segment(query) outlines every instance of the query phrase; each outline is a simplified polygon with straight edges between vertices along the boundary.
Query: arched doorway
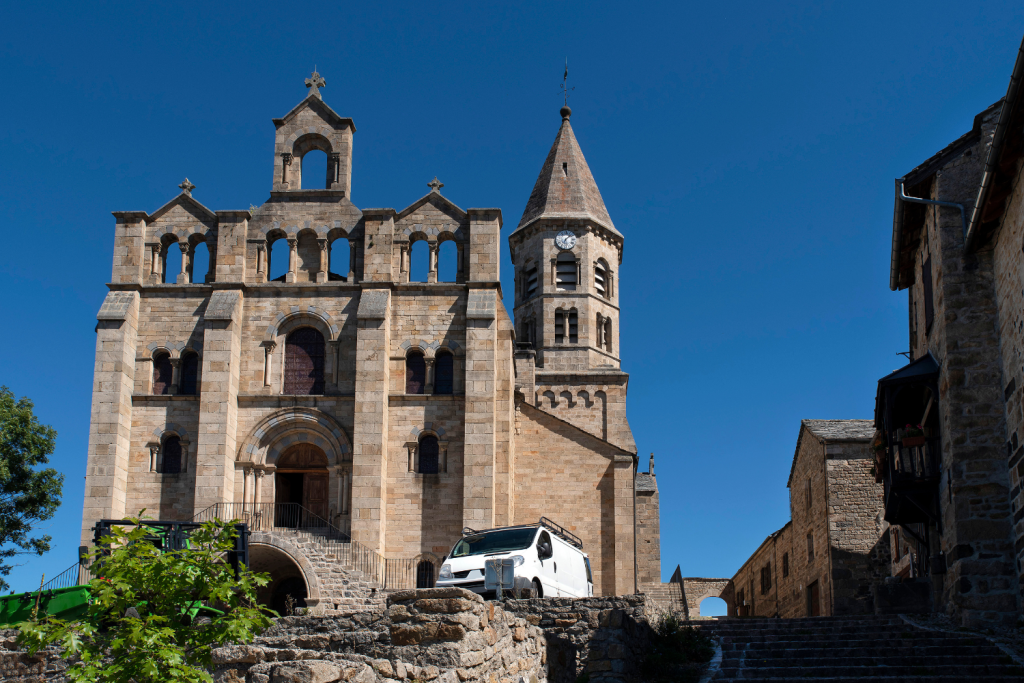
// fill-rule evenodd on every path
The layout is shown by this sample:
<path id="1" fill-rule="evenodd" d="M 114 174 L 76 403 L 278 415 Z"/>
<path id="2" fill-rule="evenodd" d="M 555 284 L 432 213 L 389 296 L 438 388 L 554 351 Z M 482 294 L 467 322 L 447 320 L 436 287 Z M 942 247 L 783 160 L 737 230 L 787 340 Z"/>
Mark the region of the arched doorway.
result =
<path id="1" fill-rule="evenodd" d="M 309 443 L 294 444 L 283 452 L 276 462 L 275 481 L 275 526 L 292 528 L 325 526 L 328 518 L 328 460 L 321 448 Z"/>

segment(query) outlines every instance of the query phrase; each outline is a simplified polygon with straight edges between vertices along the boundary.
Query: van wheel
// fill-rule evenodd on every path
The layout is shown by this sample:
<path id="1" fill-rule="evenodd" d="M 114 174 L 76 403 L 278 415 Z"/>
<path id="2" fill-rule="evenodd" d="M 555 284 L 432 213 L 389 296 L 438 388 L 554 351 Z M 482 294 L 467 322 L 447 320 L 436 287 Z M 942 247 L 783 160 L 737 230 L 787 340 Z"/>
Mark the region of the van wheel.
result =
<path id="1" fill-rule="evenodd" d="M 532 583 L 532 597 L 539 598 L 543 598 L 543 594 L 542 587 L 538 579 L 534 579 Z"/>

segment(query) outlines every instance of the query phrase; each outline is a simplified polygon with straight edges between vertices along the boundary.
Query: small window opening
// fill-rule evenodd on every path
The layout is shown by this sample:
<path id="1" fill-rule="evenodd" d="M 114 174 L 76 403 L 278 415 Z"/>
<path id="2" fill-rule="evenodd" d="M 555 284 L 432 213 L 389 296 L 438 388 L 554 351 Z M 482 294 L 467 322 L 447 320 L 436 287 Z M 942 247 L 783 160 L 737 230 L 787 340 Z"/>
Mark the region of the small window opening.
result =
<path id="1" fill-rule="evenodd" d="M 434 572 L 435 568 L 433 563 L 428 560 L 425 560 L 418 563 L 417 568 L 417 589 L 434 588 Z"/>
<path id="2" fill-rule="evenodd" d="M 770 563 L 764 566 L 761 570 L 761 594 L 765 595 L 769 593 L 772 586 L 771 566 Z"/>
<path id="3" fill-rule="evenodd" d="M 564 312 L 561 310 L 556 310 L 555 315 L 555 343 L 558 344 L 564 343 Z"/>
<path id="4" fill-rule="evenodd" d="M 275 281 L 284 282 L 288 271 L 290 250 L 287 240 L 283 237 L 277 239 L 272 243 L 268 252 L 269 261 L 268 264 L 268 280 Z"/>
<path id="5" fill-rule="evenodd" d="M 788 551 L 782 555 L 782 575 L 784 578 L 789 576 L 789 562 Z"/>
<path id="6" fill-rule="evenodd" d="M 159 353 L 154 355 L 153 360 L 153 395 L 166 395 L 171 393 L 173 370 L 169 354 L 165 353 Z"/>
<path id="7" fill-rule="evenodd" d="M 426 368 L 424 356 L 420 353 L 410 353 L 406 358 L 406 388 L 405 393 L 410 394 L 423 394 L 425 389 L 425 384 Z"/>
<path id="8" fill-rule="evenodd" d="M 437 282 L 456 282 L 457 278 L 457 261 L 458 251 L 457 244 L 451 240 L 446 240 L 440 243 L 438 249 Z"/>
<path id="9" fill-rule="evenodd" d="M 436 355 L 435 367 L 434 394 L 445 394 L 449 395 L 453 393 L 454 356 L 450 353 L 446 352 L 441 352 Z"/>
<path id="10" fill-rule="evenodd" d="M 175 436 L 170 436 L 165 439 L 161 450 L 162 462 L 161 472 L 167 474 L 177 474 L 181 472 L 182 466 L 182 449 L 179 437 Z"/>
<path id="11" fill-rule="evenodd" d="M 567 176 L 567 162 L 563 162 L 562 167 L 563 172 L 563 176 Z"/>
<path id="12" fill-rule="evenodd" d="M 301 189 L 327 189 L 327 178 L 328 158 L 326 153 L 320 150 L 309 150 L 302 158 L 301 181 Z"/>
<path id="13" fill-rule="evenodd" d="M 569 343 L 574 344 L 578 343 L 578 335 L 577 312 L 575 309 L 571 309 L 568 313 L 568 325 L 569 329 L 568 333 L 569 339 Z"/>
<path id="14" fill-rule="evenodd" d="M 198 392 L 198 381 L 199 359 L 197 353 L 188 353 L 182 356 L 181 365 L 180 394 L 185 395 L 196 395 Z"/>
<path id="15" fill-rule="evenodd" d="M 163 282 L 172 284 L 177 282 L 177 278 L 181 271 L 181 267 L 183 255 L 177 242 L 172 242 L 165 247 L 164 266 L 164 277 Z"/>
<path id="16" fill-rule="evenodd" d="M 577 280 L 577 263 L 574 255 L 569 251 L 560 253 L 556 262 L 556 283 L 559 290 L 575 291 Z"/>
<path id="17" fill-rule="evenodd" d="M 205 241 L 201 241 L 193 246 L 191 260 L 189 266 L 189 281 L 192 283 L 202 284 L 207 282 L 210 269 L 210 256 L 209 249 Z"/>
<path id="18" fill-rule="evenodd" d="M 812 506 L 812 487 L 811 480 L 808 478 L 805 485 L 805 499 L 806 509 L 810 510 Z"/>
<path id="19" fill-rule="evenodd" d="M 612 344 L 612 322 L 610 318 L 606 318 L 604 321 L 604 333 L 603 338 L 605 350 L 610 353 L 613 351 Z"/>
<path id="20" fill-rule="evenodd" d="M 352 270 L 350 263 L 351 257 L 351 251 L 349 239 L 345 238 L 338 238 L 331 243 L 328 258 L 328 281 L 347 281 L 349 274 Z"/>
<path id="21" fill-rule="evenodd" d="M 536 265 L 534 265 L 526 270 L 524 276 L 524 290 L 525 294 L 524 299 L 530 299 L 536 295 L 538 287 L 538 273 Z"/>
<path id="22" fill-rule="evenodd" d="M 409 282 L 427 282 L 429 271 L 429 246 L 425 240 L 417 240 L 410 245 L 410 263 Z"/>
<path id="23" fill-rule="evenodd" d="M 813 534 L 807 534 L 806 541 L 807 539 L 807 544 L 808 562 L 813 561 L 814 557 L 814 541 Z"/>
<path id="24" fill-rule="evenodd" d="M 311 327 L 302 327 L 293 331 L 287 336 L 285 346 L 285 365 L 283 393 L 289 395 L 322 395 L 324 391 L 325 343 L 323 334 Z"/>
<path id="25" fill-rule="evenodd" d="M 439 444 L 436 437 L 429 435 L 422 438 L 419 443 L 418 452 L 418 472 L 424 474 L 437 474 L 439 471 Z"/>

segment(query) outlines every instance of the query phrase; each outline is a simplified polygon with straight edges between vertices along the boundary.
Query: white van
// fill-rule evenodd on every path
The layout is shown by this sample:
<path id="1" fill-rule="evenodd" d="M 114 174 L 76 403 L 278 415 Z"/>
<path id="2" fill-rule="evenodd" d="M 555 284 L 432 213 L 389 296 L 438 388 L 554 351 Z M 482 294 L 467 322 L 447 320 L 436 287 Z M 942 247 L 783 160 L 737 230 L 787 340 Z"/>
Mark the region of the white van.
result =
<path id="1" fill-rule="evenodd" d="M 543 516 L 538 523 L 479 531 L 467 528 L 463 530 L 463 537 L 455 545 L 442 566 L 436 583 L 437 587 L 461 587 L 480 594 L 486 598 L 493 598 L 495 591 L 485 589 L 485 562 L 490 559 L 511 558 L 515 561 L 513 592 L 526 597 L 593 597 L 593 581 L 589 558 L 583 551 L 581 539 Z"/>

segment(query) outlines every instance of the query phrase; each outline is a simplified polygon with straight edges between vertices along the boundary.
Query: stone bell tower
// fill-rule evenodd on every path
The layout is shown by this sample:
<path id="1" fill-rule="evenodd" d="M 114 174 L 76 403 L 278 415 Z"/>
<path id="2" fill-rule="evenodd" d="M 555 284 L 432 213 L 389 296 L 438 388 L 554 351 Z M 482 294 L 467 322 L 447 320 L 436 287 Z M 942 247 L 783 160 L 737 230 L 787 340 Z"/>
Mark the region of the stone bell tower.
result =
<path id="1" fill-rule="evenodd" d="M 530 343 L 536 351 L 536 366 L 547 371 L 585 371 L 593 369 L 616 369 L 620 368 L 617 270 L 621 262 L 624 238 L 615 228 L 570 124 L 571 109 L 565 105 L 561 110 L 561 125 L 534 187 L 519 225 L 508 239 L 516 275 L 514 316 L 516 321 L 517 341 Z"/>

